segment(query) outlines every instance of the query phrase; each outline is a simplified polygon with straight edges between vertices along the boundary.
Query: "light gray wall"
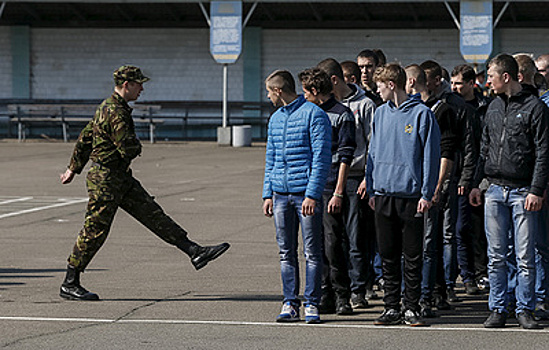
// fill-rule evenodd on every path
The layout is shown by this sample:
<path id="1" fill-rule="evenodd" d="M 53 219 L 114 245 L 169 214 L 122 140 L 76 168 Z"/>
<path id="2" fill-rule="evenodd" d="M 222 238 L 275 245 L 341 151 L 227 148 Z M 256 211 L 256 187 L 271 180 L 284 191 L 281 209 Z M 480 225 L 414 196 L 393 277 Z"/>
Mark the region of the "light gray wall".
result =
<path id="1" fill-rule="evenodd" d="M 0 98 L 10 98 L 12 95 L 12 59 L 11 48 L 10 31 L 10 27 L 2 26 L 4 27 L 0 27 Z"/>
<path id="2" fill-rule="evenodd" d="M 138 64 L 153 80 L 145 85 L 141 100 L 220 100 L 222 96 L 222 67 L 214 62 L 209 52 L 209 30 L 177 28 L 153 29 L 31 28 L 31 88 L 33 98 L 58 99 L 102 99 L 112 91 L 112 71 L 122 64 Z M 421 62 L 427 59 L 434 59 L 450 70 L 456 65 L 464 62 L 459 51 L 459 35 L 456 29 L 435 30 L 411 29 L 407 30 L 262 30 L 262 79 L 275 69 L 288 68 L 294 75 L 328 57 L 332 57 L 340 61 L 354 59 L 359 51 L 365 48 L 382 48 L 389 61 L 397 61 L 404 65 Z M 539 29 L 498 29 L 497 36 L 499 51 L 513 53 L 526 51 L 538 55 L 549 51 L 546 39 L 549 35 L 549 28 Z M 12 98 L 11 75 L 10 27 L 0 27 L 0 98 Z M 229 99 L 233 101 L 243 100 L 243 67 L 242 58 L 235 64 L 229 66 Z M 267 96 L 262 90 L 261 95 L 265 101 Z"/>
<path id="3" fill-rule="evenodd" d="M 34 98 L 102 98 L 111 91 L 113 86 L 112 73 L 117 67 L 126 64 L 133 64 L 141 67 L 152 80 L 147 84 L 140 100 L 220 100 L 222 96 L 222 67 L 215 63 L 209 52 L 209 31 L 201 29 L 51 29 L 39 28 L 32 31 L 32 50 L 33 54 L 32 67 L 32 89 Z M 229 100 L 242 100 L 242 63 L 229 66 Z"/>

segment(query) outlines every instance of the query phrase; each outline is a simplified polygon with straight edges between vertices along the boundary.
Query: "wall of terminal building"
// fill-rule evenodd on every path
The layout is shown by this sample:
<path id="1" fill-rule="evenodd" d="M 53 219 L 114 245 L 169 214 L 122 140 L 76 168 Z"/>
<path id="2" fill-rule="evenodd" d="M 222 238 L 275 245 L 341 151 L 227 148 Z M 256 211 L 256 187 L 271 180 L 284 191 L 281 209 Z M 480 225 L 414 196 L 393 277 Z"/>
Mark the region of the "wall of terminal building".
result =
<path id="1" fill-rule="evenodd" d="M 112 70 L 123 64 L 139 65 L 152 80 L 146 84 L 141 101 L 195 101 L 218 100 L 222 99 L 222 67 L 214 62 L 209 52 L 209 33 L 208 29 L 158 28 L 101 29 L 85 28 L 28 28 L 23 34 L 12 27 L 0 27 L 0 99 L 19 97 L 38 99 L 102 99 L 112 91 Z M 244 52 L 237 63 L 229 66 L 229 101 L 266 100 L 262 80 L 275 69 L 288 69 L 295 74 L 325 58 L 332 57 L 340 61 L 355 59 L 357 53 L 365 48 L 382 48 L 389 61 L 396 61 L 405 65 L 433 59 L 449 69 L 464 62 L 459 51 L 459 34 L 457 30 L 423 29 L 395 30 L 266 30 L 251 27 L 246 33 L 256 33 L 252 40 L 245 40 Z M 528 52 L 538 55 L 549 51 L 546 41 L 549 33 L 548 29 L 497 29 L 495 35 L 496 52 Z M 13 40 L 22 40 L 28 35 L 28 54 L 19 44 Z M 20 79 L 29 79 L 28 84 L 21 84 Z"/>

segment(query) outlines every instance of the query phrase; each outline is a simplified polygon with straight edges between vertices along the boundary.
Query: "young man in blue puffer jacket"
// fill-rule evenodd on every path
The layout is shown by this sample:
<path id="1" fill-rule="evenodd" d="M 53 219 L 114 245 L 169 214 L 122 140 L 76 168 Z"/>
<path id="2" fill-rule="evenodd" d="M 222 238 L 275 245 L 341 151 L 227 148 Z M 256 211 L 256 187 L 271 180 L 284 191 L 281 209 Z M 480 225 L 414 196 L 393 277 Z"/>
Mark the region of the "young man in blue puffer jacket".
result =
<path id="1" fill-rule="evenodd" d="M 306 101 L 304 97 L 296 94 L 294 77 L 287 71 L 275 71 L 265 80 L 268 97 L 278 109 L 272 116 L 269 123 L 263 193 L 263 212 L 268 217 L 274 217 L 277 240 L 279 246 L 284 299 L 282 310 L 277 318 L 277 322 L 291 322 L 299 320 L 299 270 L 297 256 L 298 229 L 301 224 L 306 262 L 306 281 L 304 293 L 305 303 L 305 322 L 310 323 L 319 323 L 320 319 L 317 307 L 321 296 L 322 262 L 322 195 L 331 165 L 331 125 L 327 115 L 316 105 Z"/>

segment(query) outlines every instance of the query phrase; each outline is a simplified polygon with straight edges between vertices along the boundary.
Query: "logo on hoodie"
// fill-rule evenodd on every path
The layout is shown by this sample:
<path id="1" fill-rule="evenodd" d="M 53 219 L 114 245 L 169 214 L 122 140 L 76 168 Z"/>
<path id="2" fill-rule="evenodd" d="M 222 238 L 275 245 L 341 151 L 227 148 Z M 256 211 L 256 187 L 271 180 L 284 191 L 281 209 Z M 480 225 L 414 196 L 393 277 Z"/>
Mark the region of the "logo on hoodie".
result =
<path id="1" fill-rule="evenodd" d="M 409 124 L 405 126 L 405 132 L 409 134 L 411 134 L 413 130 L 413 128 L 411 124 Z"/>

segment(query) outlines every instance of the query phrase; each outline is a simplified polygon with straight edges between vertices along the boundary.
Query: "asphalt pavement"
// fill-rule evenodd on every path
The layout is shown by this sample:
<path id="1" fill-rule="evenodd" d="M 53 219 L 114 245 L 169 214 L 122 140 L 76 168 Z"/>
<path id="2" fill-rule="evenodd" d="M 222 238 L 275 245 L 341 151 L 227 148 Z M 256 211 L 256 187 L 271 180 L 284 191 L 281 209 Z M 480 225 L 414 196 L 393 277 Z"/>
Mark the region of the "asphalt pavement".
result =
<path id="1" fill-rule="evenodd" d="M 277 248 L 272 220 L 262 216 L 261 197 L 265 148 L 260 144 L 242 148 L 222 147 L 206 142 L 145 144 L 143 155 L 133 162 L 133 174 L 157 200 L 168 214 L 189 231 L 190 238 L 202 244 L 232 243 L 229 251 L 200 271 L 196 271 L 182 252 L 160 240 L 122 210 L 117 214 L 109 237 L 82 277 L 83 286 L 100 295 L 100 302 L 79 302 L 62 300 L 58 295 L 68 256 L 83 222 L 86 203 L 85 174 L 80 175 L 70 185 L 61 185 L 58 178 L 67 165 L 74 143 L 0 140 L 0 348 L 13 349 L 367 349 L 534 349 L 547 349 L 549 345 L 549 328 L 529 332 L 520 328 L 512 318 L 505 329 L 489 331 L 481 326 L 487 315 L 487 295 L 467 296 L 458 285 L 461 302 L 453 303 L 454 311 L 439 311 L 439 317 L 429 320 L 429 328 L 412 328 L 405 326 L 384 327 L 374 326 L 373 321 L 383 310 L 381 300 L 371 300 L 372 307 L 348 316 L 325 315 L 321 325 L 277 324 L 274 320 L 280 309 L 282 297 Z"/>

